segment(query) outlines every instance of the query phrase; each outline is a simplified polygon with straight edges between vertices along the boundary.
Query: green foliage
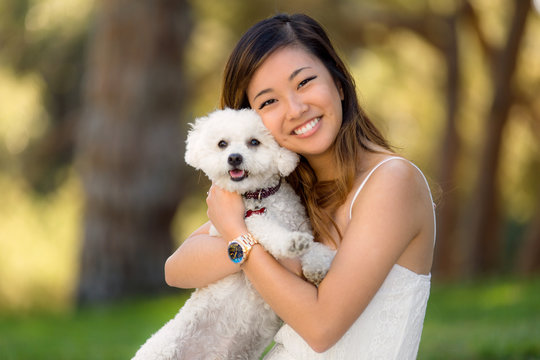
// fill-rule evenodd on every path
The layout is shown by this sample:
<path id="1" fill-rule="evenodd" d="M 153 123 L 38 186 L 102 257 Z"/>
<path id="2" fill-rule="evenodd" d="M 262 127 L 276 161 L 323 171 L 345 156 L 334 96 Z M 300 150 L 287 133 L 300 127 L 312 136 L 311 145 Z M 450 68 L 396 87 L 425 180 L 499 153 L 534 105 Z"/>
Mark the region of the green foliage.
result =
<path id="1" fill-rule="evenodd" d="M 506 279 L 493 279 L 462 284 L 435 284 L 432 290 L 418 358 L 423 360 L 466 359 L 470 360 L 525 359 L 540 359 L 540 278 L 526 280 Z M 186 292 L 155 299 L 136 299 L 98 307 L 85 308 L 71 313 L 11 315 L 0 315 L 0 358 L 8 360 L 15 359 L 86 359 L 129 359 L 145 340 L 168 320 L 173 317 L 190 294 Z"/>
<path id="2" fill-rule="evenodd" d="M 0 115 L 0 165 L 11 172 L 22 175 L 32 185 L 32 189 L 44 193 L 54 191 L 65 179 L 72 160 L 74 132 L 74 123 L 80 110 L 82 77 L 84 72 L 84 62 L 86 42 L 94 2 L 90 0 L 4 0 L 0 5 L 0 42 L 2 50 L 0 54 Z"/>

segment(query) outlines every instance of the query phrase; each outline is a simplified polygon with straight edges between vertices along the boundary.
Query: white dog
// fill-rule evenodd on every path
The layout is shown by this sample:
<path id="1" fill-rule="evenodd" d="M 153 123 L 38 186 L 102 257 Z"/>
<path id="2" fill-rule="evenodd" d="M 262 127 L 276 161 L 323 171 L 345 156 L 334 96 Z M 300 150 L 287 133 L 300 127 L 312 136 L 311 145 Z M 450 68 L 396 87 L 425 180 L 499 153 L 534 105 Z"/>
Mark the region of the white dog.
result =
<path id="1" fill-rule="evenodd" d="M 246 223 L 249 230 L 259 242 L 276 258 L 286 258 L 301 257 L 303 272 L 307 279 L 317 285 L 327 273 L 335 252 L 313 240 L 308 219 L 299 198 L 291 187 L 283 178 L 292 172 L 298 163 L 298 155 L 279 146 L 263 124 L 259 116 L 252 109 L 236 110 L 226 109 L 216 111 L 205 117 L 197 119 L 188 135 L 185 157 L 187 163 L 203 171 L 218 186 L 230 191 L 242 194 L 246 210 Z M 281 325 L 281 321 L 252 287 L 241 270 L 204 288 L 197 289 L 175 317 L 156 333 L 139 350 L 133 359 L 179 359 L 194 360 L 239 359 L 258 359 Z M 210 235 L 219 235 L 213 226 L 210 231 Z"/>

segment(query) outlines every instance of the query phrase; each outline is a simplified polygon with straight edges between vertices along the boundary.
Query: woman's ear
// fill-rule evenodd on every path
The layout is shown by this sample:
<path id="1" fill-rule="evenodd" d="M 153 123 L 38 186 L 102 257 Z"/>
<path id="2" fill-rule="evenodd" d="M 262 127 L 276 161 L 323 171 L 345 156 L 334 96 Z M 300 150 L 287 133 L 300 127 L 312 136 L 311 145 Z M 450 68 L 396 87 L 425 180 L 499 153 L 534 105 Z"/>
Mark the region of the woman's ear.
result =
<path id="1" fill-rule="evenodd" d="M 336 81 L 336 84 L 338 91 L 339 92 L 341 101 L 345 100 L 345 97 L 342 85 L 340 81 Z"/>
<path id="2" fill-rule="evenodd" d="M 345 100 L 345 96 L 342 84 L 340 80 L 339 80 L 337 76 L 333 76 L 334 82 L 340 96 L 340 100 L 342 101 Z"/>

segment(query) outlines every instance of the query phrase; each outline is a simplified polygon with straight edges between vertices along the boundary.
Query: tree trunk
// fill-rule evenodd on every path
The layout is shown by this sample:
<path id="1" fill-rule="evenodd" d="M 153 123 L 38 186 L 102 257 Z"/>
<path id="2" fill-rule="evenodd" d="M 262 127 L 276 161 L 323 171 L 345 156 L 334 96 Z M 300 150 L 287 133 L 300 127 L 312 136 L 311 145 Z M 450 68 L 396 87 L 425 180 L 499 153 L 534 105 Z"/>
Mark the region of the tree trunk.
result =
<path id="1" fill-rule="evenodd" d="M 514 12 L 508 37 L 504 49 L 495 54 L 493 70 L 493 82 L 494 94 L 486 126 L 486 141 L 484 145 L 479 168 L 479 176 L 473 197 L 470 237 L 472 249 L 472 257 L 470 265 L 470 269 L 473 273 L 494 271 L 499 266 L 502 247 L 500 238 L 501 224 L 497 198 L 498 192 L 497 179 L 503 130 L 507 122 L 512 99 L 512 80 L 517 60 L 518 52 L 523 35 L 526 21 L 531 5 L 530 0 L 516 0 L 514 8 Z"/>
<path id="2" fill-rule="evenodd" d="M 180 129 L 180 117 L 186 90 L 182 64 L 183 53 L 191 27 L 189 9 L 185 0 L 108 0 L 99 2 L 95 27 L 87 58 L 84 109 L 77 136 L 77 166 L 82 178 L 86 195 L 86 201 L 78 299 L 79 303 L 107 301 L 128 295 L 155 292 L 165 288 L 163 266 L 172 249 L 173 243 L 169 228 L 181 195 L 180 185 L 183 139 Z"/>
<path id="3" fill-rule="evenodd" d="M 540 273 L 540 190 L 538 193 L 536 208 L 536 212 L 527 228 L 523 238 L 522 244 L 518 253 L 516 267 L 518 272 L 522 274 L 527 274 Z"/>
<path id="4" fill-rule="evenodd" d="M 457 262 L 456 255 L 457 245 L 455 232 L 459 200 L 454 190 L 456 186 L 456 170 L 460 146 L 460 140 L 458 135 L 456 123 L 459 100 L 459 64 L 457 32 L 457 14 L 447 19 L 446 44 L 444 51 L 447 66 L 446 103 L 446 124 L 441 152 L 441 163 L 438 180 L 442 191 L 442 202 L 438 204 L 437 219 L 437 237 L 434 270 L 439 276 L 450 277 L 457 275 Z"/>

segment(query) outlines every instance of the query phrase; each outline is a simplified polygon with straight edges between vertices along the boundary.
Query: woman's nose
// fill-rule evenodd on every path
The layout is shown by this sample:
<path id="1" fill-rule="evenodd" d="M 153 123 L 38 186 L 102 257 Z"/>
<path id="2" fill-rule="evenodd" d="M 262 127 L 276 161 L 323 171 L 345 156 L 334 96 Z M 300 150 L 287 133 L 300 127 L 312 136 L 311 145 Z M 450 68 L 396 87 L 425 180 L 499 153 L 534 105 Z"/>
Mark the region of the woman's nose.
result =
<path id="1" fill-rule="evenodd" d="M 304 112 L 306 112 L 308 108 L 308 106 L 299 95 L 295 94 L 290 95 L 288 101 L 287 118 L 289 119 L 293 119 L 300 118 Z"/>

